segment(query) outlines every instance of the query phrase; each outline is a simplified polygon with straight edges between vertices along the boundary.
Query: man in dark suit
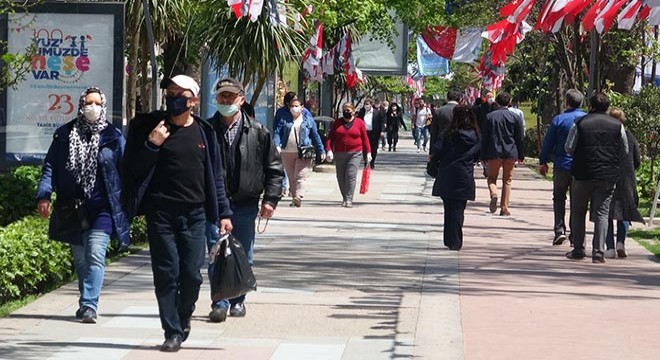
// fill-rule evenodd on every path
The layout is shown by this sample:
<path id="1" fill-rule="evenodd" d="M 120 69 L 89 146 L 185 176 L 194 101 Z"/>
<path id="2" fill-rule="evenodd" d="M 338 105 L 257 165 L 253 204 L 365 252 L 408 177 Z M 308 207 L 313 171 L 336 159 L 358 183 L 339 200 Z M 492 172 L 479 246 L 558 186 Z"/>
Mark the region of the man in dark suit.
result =
<path id="1" fill-rule="evenodd" d="M 438 108 L 433 116 L 434 120 L 430 127 L 431 138 L 430 141 L 430 149 L 434 149 L 434 144 L 438 137 L 449 128 L 453 117 L 453 111 L 455 107 L 459 103 L 462 94 L 458 89 L 452 88 L 447 92 L 447 104 Z"/>
<path id="2" fill-rule="evenodd" d="M 378 143 L 383 132 L 383 125 L 385 121 L 386 113 L 384 109 L 380 105 L 380 100 L 378 99 L 374 102 L 370 99 L 365 99 L 363 108 L 358 113 L 358 117 L 364 121 L 371 148 L 371 159 L 370 166 L 373 170 L 375 166 L 375 162 L 378 150 Z"/>

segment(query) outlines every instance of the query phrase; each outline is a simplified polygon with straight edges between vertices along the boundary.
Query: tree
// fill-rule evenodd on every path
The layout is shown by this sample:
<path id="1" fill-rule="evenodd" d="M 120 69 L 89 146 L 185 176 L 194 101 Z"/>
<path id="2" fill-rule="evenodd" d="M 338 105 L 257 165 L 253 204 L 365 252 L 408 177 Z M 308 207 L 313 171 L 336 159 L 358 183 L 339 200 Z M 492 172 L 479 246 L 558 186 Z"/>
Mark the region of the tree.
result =
<path id="1" fill-rule="evenodd" d="M 7 41 L 0 41 L 0 94 L 7 88 L 14 87 L 20 82 L 25 79 L 26 74 L 30 71 L 31 58 L 36 52 L 36 46 L 33 44 L 25 49 L 14 53 L 9 52 Z M 0 6 L 0 21 L 4 21 L 4 17 L 10 22 L 15 19 L 17 13 L 28 13 L 29 7 L 37 4 L 38 2 L 34 3 L 8 1 L 4 0 Z M 1 27 L 0 31 L 4 31 Z"/>
<path id="2" fill-rule="evenodd" d="M 206 47 L 206 55 L 218 67 L 227 66 L 230 74 L 234 77 L 242 78 L 245 86 L 251 81 L 256 80 L 253 95 L 249 103 L 254 106 L 268 78 L 272 75 L 281 71 L 288 61 L 298 62 L 306 45 L 306 39 L 303 33 L 296 32 L 290 27 L 272 25 L 266 7 L 255 23 L 251 22 L 248 17 L 235 18 L 230 8 L 225 5 L 218 6 L 218 2 L 208 0 L 201 2 L 202 13 L 206 14 L 204 20 L 206 29 L 201 36 L 207 40 Z M 293 23 L 293 6 L 288 3 L 278 3 L 278 6 L 284 6 L 290 22 Z"/>

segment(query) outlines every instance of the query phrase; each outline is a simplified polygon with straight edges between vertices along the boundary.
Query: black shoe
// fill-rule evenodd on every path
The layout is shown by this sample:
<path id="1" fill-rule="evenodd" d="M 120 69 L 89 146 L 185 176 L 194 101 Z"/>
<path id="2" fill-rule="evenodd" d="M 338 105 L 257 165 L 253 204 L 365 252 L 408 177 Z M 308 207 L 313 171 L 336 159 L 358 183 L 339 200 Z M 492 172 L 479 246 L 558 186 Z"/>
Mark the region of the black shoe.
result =
<path id="1" fill-rule="evenodd" d="M 182 322 L 183 334 L 182 342 L 185 342 L 188 338 L 190 334 L 191 330 L 191 318 L 188 318 L 188 319 Z"/>
<path id="2" fill-rule="evenodd" d="M 213 308 L 213 309 L 209 314 L 209 319 L 211 322 L 218 323 L 226 321 L 227 315 L 227 310 L 221 306 L 217 306 Z"/>
<path id="3" fill-rule="evenodd" d="M 91 308 L 87 307 L 84 307 L 84 310 L 83 310 L 81 319 L 82 323 L 96 323 L 97 317 L 97 315 L 96 311 Z"/>
<path id="4" fill-rule="evenodd" d="M 497 209 L 497 205 L 498 199 L 497 195 L 492 195 L 490 199 L 489 208 L 490 213 L 495 213 L 495 212 Z"/>
<path id="5" fill-rule="evenodd" d="M 244 317 L 246 314 L 246 309 L 244 304 L 243 302 L 231 305 L 230 310 L 229 312 L 231 317 Z"/>
<path id="6" fill-rule="evenodd" d="M 370 164 L 370 168 L 373 169 L 375 168 L 375 164 L 371 163 L 373 164 Z"/>
<path id="7" fill-rule="evenodd" d="M 566 257 L 569 259 L 576 260 L 581 260 L 585 258 L 586 256 L 587 255 L 583 252 L 585 251 L 575 250 L 575 249 L 571 251 L 566 253 Z"/>
<path id="8" fill-rule="evenodd" d="M 563 243 L 567 238 L 565 234 L 561 233 L 557 234 L 556 234 L 553 240 L 552 245 L 554 246 L 558 246 L 563 244 Z"/>
<path id="9" fill-rule="evenodd" d="M 75 317 L 80 320 L 82 319 L 83 315 L 83 309 L 81 306 L 80 308 L 76 310 Z"/>
<path id="10" fill-rule="evenodd" d="M 594 255 L 592 258 L 592 262 L 595 263 L 604 263 L 606 262 L 604 256 L 602 255 Z"/>
<path id="11" fill-rule="evenodd" d="M 172 336 L 166 340 L 164 342 L 161 346 L 160 351 L 167 352 L 177 352 L 179 351 L 181 347 L 182 339 L 181 335 L 174 335 Z"/>

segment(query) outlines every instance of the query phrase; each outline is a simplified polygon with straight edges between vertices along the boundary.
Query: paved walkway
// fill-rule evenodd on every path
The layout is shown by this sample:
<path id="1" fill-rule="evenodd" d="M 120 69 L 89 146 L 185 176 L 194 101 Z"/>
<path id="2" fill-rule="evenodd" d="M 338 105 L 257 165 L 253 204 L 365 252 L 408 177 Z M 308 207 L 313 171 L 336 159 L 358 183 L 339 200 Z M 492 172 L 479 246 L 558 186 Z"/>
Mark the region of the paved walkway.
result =
<path id="1" fill-rule="evenodd" d="M 157 349 L 163 341 L 152 284 L 148 253 L 139 253 L 108 266 L 98 325 L 78 324 L 73 315 L 77 307 L 76 284 L 69 284 L 0 320 L 0 359 L 225 359 L 266 360 L 485 359 L 660 359 L 660 338 L 657 333 L 660 310 L 660 265 L 643 249 L 631 240 L 628 244 L 630 258 L 599 264 L 569 261 L 562 256 L 569 247 L 551 247 L 551 183 L 540 179 L 524 168 L 516 169 L 510 218 L 488 214 L 486 180 L 478 178 L 478 201 L 467 204 L 464 249 L 458 254 L 442 248 L 442 207 L 440 201 L 429 196 L 433 181 L 424 176 L 425 155 L 415 153 L 407 136 L 397 153 L 380 153 L 368 195 L 358 195 L 353 209 L 342 209 L 333 173 L 313 173 L 303 208 L 288 208 L 288 199 L 283 200 L 265 234 L 257 239 L 255 268 L 260 290 L 248 295 L 247 316 L 216 325 L 206 321 L 210 303 L 208 286 L 205 282 L 192 325 L 192 335 L 178 354 L 162 354 Z"/>

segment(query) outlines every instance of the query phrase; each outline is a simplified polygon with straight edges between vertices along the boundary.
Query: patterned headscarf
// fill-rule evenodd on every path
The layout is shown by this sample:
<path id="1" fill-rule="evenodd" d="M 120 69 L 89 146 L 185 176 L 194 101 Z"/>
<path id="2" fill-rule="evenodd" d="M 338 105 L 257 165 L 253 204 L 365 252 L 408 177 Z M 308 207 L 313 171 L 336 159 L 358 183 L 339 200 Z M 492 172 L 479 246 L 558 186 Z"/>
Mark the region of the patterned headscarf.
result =
<path id="1" fill-rule="evenodd" d="M 95 185 L 98 161 L 98 155 L 100 140 L 100 134 L 108 125 L 106 118 L 106 98 L 103 92 L 97 87 L 90 87 L 80 95 L 77 119 L 74 122 L 73 128 L 69 136 L 69 156 L 66 165 L 66 169 L 72 173 L 76 182 L 83 190 L 86 198 L 90 197 Z M 99 118 L 92 122 L 88 121 L 85 117 L 83 112 L 83 108 L 85 104 L 85 97 L 91 93 L 98 93 L 101 98 L 101 110 Z"/>

